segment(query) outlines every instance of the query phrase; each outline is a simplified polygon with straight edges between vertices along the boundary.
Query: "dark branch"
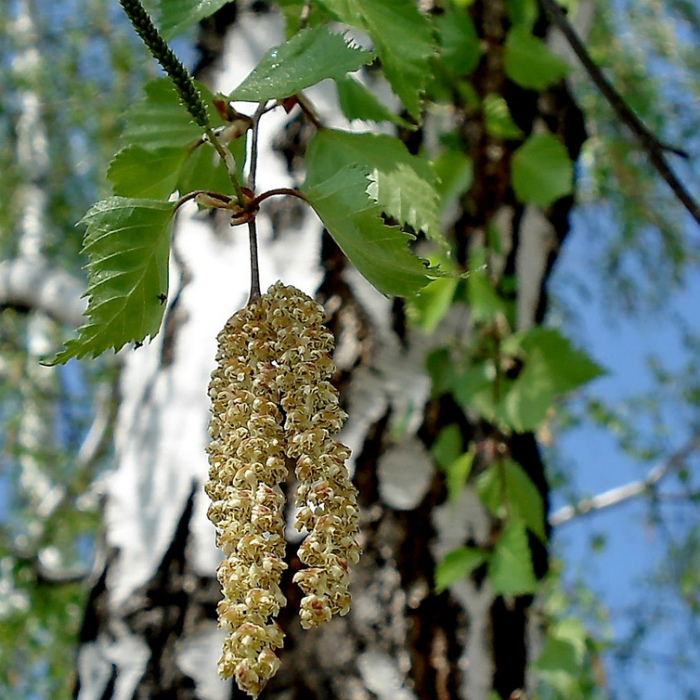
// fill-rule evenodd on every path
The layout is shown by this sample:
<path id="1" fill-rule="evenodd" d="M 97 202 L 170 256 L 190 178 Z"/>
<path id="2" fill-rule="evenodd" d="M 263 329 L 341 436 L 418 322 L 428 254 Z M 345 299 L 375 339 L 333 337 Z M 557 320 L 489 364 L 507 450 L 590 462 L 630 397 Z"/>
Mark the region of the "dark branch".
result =
<path id="1" fill-rule="evenodd" d="M 562 11 L 554 0 L 539 0 L 543 8 L 549 12 L 555 24 L 565 37 L 599 91 L 611 106 L 621 122 L 627 125 L 646 153 L 652 165 L 669 186 L 678 200 L 682 203 L 693 218 L 700 226 L 700 206 L 676 176 L 666 161 L 665 152 L 670 151 L 682 156 L 687 156 L 684 152 L 671 148 L 657 139 L 646 127 L 626 103 L 622 97 L 605 77 L 600 69 L 591 58 L 589 53 Z"/>

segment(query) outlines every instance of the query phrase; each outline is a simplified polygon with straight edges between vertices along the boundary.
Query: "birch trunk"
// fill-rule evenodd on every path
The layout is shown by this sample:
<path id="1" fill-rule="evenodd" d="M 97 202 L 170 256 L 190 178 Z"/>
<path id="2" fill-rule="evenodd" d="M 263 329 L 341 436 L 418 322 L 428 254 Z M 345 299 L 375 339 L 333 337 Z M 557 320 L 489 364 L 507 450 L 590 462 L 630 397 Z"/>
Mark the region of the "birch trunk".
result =
<path id="1" fill-rule="evenodd" d="M 431 338 L 407 328 L 401 303 L 378 296 L 351 268 L 314 218 L 291 202 L 266 208 L 258 218 L 263 289 L 279 278 L 315 296 L 325 305 L 337 340 L 337 380 L 349 419 L 341 439 L 353 449 L 352 464 L 362 509 L 362 558 L 352 581 L 353 605 L 350 614 L 315 631 L 303 631 L 290 613 L 279 620 L 287 635 L 281 669 L 261 697 L 287 699 L 486 700 L 493 688 L 504 698 L 526 686 L 526 665 L 537 645 L 527 621 L 531 598 L 518 598 L 511 606 L 494 595 L 486 580 L 465 579 L 438 596 L 431 582 L 436 559 L 467 540 L 478 546 L 490 541 L 493 524 L 471 489 L 465 488 L 457 504 L 446 504 L 444 478 L 434 467 L 428 450 L 442 426 L 458 420 L 466 440 L 482 436 L 482 424 L 470 424 L 448 399 L 432 400 L 424 360 L 431 349 L 468 332 L 468 308 L 456 306 Z M 228 317 L 246 302 L 249 282 L 247 236 L 242 228 L 186 211 L 177 225 L 172 258 L 172 291 L 162 332 L 152 344 L 123 353 L 120 409 L 116 429 L 116 461 L 106 485 L 104 558 L 97 570 L 81 634 L 76 695 L 80 700 L 150 698 L 216 700 L 240 695 L 215 675 L 221 639 L 214 617 L 219 591 L 214 572 L 219 559 L 201 485 L 206 475 L 207 385 L 215 352 L 215 337 Z M 463 261 L 493 223 L 502 239 L 501 269 L 518 277 L 518 323 L 521 329 L 542 321 L 546 305 L 545 284 L 566 232 L 571 199 L 561 200 L 546 213 L 516 203 L 509 185 L 509 145 L 488 136 L 481 122 L 464 124 L 475 167 L 471 208 L 460 211 L 452 224 Z M 471 13 L 488 49 L 473 79 L 478 94 L 503 94 L 525 132 L 544 125 L 564 138 L 574 158 L 584 137 L 582 117 L 564 85 L 537 97 L 505 81 L 500 50 L 506 25 L 505 1 L 476 0 Z M 230 88 L 246 75 L 264 50 L 283 39 L 281 18 L 258 3 L 238 2 L 235 23 L 226 30 L 223 51 L 210 76 L 215 89 Z M 295 186 L 294 152 L 306 139 L 304 122 L 276 112 L 262 122 L 259 188 Z M 510 450 L 547 498 L 547 487 L 537 446 L 532 434 L 514 437 Z M 333 125 L 333 107 L 323 89 L 309 94 L 321 115 Z M 538 576 L 547 570 L 547 554 L 543 547 L 533 553 Z M 289 610 L 297 607 L 299 594 L 288 585 Z M 208 36 L 207 46 L 216 46 L 216 36 Z"/>

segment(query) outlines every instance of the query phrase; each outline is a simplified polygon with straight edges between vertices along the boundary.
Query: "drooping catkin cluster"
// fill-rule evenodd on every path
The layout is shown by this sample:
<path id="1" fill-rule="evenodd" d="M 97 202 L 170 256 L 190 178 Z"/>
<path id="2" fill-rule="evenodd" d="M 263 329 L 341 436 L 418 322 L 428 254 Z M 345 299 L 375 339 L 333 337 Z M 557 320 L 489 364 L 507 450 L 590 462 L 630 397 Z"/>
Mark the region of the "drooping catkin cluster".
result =
<path id="1" fill-rule="evenodd" d="M 345 466 L 350 450 L 334 439 L 346 416 L 338 404 L 338 393 L 328 380 L 334 370 L 330 355 L 333 348 L 333 335 L 323 327 L 323 309 L 312 299 L 295 288 L 276 283 L 266 294 L 232 316 L 219 336 L 217 363 L 209 388 L 212 406 L 209 480 L 205 488 L 212 501 L 208 514 L 218 531 L 217 543 L 226 557 L 217 571 L 224 597 L 218 607 L 220 625 L 229 631 L 218 667 L 223 678 L 234 677 L 240 687 L 255 698 L 280 665 L 274 651 L 282 646 L 283 634 L 274 619 L 286 602 L 279 583 L 284 568 L 284 496 L 280 486 L 287 478 L 285 456 L 295 461 L 298 483 L 296 528 L 309 531 L 299 550 L 300 560 L 308 566 L 293 577 L 304 593 L 299 614 L 305 629 L 329 620 L 333 614 L 345 614 L 349 611 L 348 565 L 358 561 L 356 493 Z"/>

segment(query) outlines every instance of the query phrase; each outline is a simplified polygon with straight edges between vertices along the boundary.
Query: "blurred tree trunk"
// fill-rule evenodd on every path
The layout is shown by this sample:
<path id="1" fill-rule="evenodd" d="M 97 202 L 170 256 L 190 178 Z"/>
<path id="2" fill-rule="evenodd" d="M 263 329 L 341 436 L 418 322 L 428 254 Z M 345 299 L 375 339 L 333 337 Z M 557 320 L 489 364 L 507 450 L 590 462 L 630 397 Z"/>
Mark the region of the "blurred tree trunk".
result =
<path id="1" fill-rule="evenodd" d="M 264 288 L 278 279 L 314 294 L 326 307 L 337 342 L 337 381 L 349 419 L 342 438 L 351 447 L 362 512 L 362 559 L 353 577 L 351 614 L 314 631 L 302 631 L 293 613 L 283 612 L 280 622 L 287 635 L 281 669 L 261 697 L 299 699 L 486 700 L 493 688 L 503 699 L 527 685 L 526 665 L 537 649 L 537 632 L 528 624 L 529 596 L 507 601 L 495 596 L 483 576 L 472 576 L 437 596 L 432 581 L 436 558 L 464 543 L 487 545 L 495 527 L 469 486 L 455 504 L 446 504 L 444 476 L 434 467 L 429 450 L 442 426 L 456 422 L 468 440 L 487 441 L 492 429 L 482 422 L 472 424 L 450 398 L 432 398 L 424 361 L 429 350 L 468 333 L 468 309 L 457 304 L 431 338 L 407 327 L 402 303 L 378 296 L 349 266 L 316 221 L 292 202 L 266 208 L 259 218 Z M 247 301 L 248 244 L 243 229 L 187 211 L 178 224 L 171 267 L 173 288 L 163 329 L 153 344 L 124 353 L 120 409 L 116 429 L 116 463 L 106 482 L 104 556 L 96 572 L 81 634 L 76 695 L 79 699 L 238 698 L 238 691 L 215 677 L 221 637 L 214 619 L 219 590 L 214 574 L 218 559 L 201 484 L 205 476 L 208 411 L 206 387 L 215 352 L 215 337 L 227 318 Z M 463 263 L 472 247 L 483 243 L 490 224 L 501 236 L 500 274 L 516 275 L 519 328 L 542 322 L 546 305 L 545 283 L 567 231 L 572 198 L 561 199 L 546 212 L 517 203 L 510 187 L 509 160 L 517 143 L 489 137 L 481 116 L 454 107 L 465 148 L 474 163 L 474 182 L 452 227 Z M 505 78 L 501 47 L 508 24 L 505 1 L 477 0 L 469 9 L 486 50 L 472 82 L 479 95 L 498 94 L 504 96 L 518 125 L 526 133 L 544 126 L 562 138 L 575 159 L 585 135 L 581 115 L 564 83 L 542 94 L 520 89 Z M 206 77 L 217 88 L 231 87 L 249 71 L 261 51 L 283 37 L 280 16 L 258 3 L 239 2 L 207 23 L 203 37 Z M 293 185 L 299 178 L 293 156 L 309 136 L 303 119 L 274 113 L 263 125 L 259 187 Z M 536 441 L 530 434 L 513 437 L 510 451 L 547 498 L 547 486 Z M 532 546 L 537 576 L 547 571 L 547 551 Z M 311 96 L 321 114 L 332 114 L 321 90 Z M 297 607 L 299 593 L 289 585 L 289 612 Z M 289 584 L 296 562 L 294 544 L 289 549 Z M 408 148 L 417 149 L 421 134 L 409 137 Z M 548 27 L 541 17 L 537 31 L 544 37 Z"/>

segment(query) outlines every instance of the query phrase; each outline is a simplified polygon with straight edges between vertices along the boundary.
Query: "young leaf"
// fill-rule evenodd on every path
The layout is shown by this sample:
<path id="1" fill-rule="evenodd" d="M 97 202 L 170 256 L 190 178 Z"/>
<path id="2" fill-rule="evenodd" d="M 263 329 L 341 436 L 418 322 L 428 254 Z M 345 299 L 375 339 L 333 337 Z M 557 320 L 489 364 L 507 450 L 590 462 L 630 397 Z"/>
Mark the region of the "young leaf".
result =
<path id="1" fill-rule="evenodd" d="M 462 151 L 452 148 L 445 148 L 432 163 L 432 168 L 438 179 L 436 188 L 440 198 L 440 211 L 444 212 L 456 200 L 469 190 L 473 183 L 473 161 Z"/>
<path id="2" fill-rule="evenodd" d="M 573 165 L 564 146 L 551 134 L 533 134 L 515 153 L 511 162 L 513 185 L 516 195 L 520 201 L 545 207 L 573 191 Z"/>
<path id="3" fill-rule="evenodd" d="M 153 337 L 159 329 L 164 310 L 163 295 L 167 294 L 168 282 L 169 235 L 175 203 L 152 200 L 113 197 L 96 203 L 79 223 L 87 225 L 83 250 L 88 256 L 87 323 L 78 329 L 78 337 L 67 341 L 64 349 L 50 363 L 60 365 L 73 357 L 80 358 L 89 354 L 95 357 L 111 347 L 116 351 L 130 341 L 142 342 L 147 336 Z"/>
<path id="4" fill-rule="evenodd" d="M 422 261 L 408 250 L 408 243 L 412 237 L 396 227 L 384 225 L 380 215 L 381 210 L 366 194 L 368 182 L 364 174 L 355 167 L 347 166 L 336 173 L 329 179 L 318 183 L 315 174 L 318 163 L 307 157 L 307 179 L 301 189 L 309 203 L 314 208 L 335 241 L 362 275 L 384 295 L 410 296 L 425 286 L 430 278 L 429 271 Z"/>
<path id="5" fill-rule="evenodd" d="M 187 155 L 186 149 L 180 148 L 162 148 L 155 151 L 150 151 L 138 145 L 130 145 L 119 151 L 110 164 L 107 173 L 108 180 L 112 182 L 114 195 L 126 197 L 137 197 L 153 199 L 166 199 L 175 190 L 179 171 Z"/>
<path id="6" fill-rule="evenodd" d="M 336 79 L 339 103 L 344 115 L 349 121 L 360 120 L 378 122 L 387 121 L 406 128 L 412 128 L 411 124 L 390 110 L 387 106 L 380 102 L 374 94 L 353 78 L 347 75 Z"/>
<path id="7" fill-rule="evenodd" d="M 489 563 L 489 581 L 495 593 L 501 595 L 521 595 L 534 592 L 537 587 L 537 580 L 534 574 L 531 555 L 525 525 L 522 521 L 516 519 L 510 521 L 499 537 Z"/>
<path id="8" fill-rule="evenodd" d="M 181 105 L 170 80 L 165 78 L 159 78 L 144 85 L 145 98 L 130 108 L 126 114 L 126 126 L 122 136 L 122 142 L 126 145 L 139 145 L 152 151 L 162 148 L 185 147 L 193 145 L 202 135 L 202 129 L 194 123 L 185 108 Z M 211 92 L 201 84 L 195 81 L 204 101 L 209 104 L 213 98 Z M 211 122 L 214 127 L 224 123 L 212 109 Z"/>
<path id="9" fill-rule="evenodd" d="M 231 0 L 158 0 L 158 13 L 161 32 L 166 39 L 174 37 L 200 22 L 203 19 L 213 14 Z"/>
<path id="10" fill-rule="evenodd" d="M 444 8 L 443 14 L 435 18 L 435 22 L 440 34 L 440 41 L 442 48 L 440 60 L 455 76 L 465 76 L 469 74 L 477 67 L 482 51 L 481 43 L 469 14 L 448 3 Z"/>
<path id="11" fill-rule="evenodd" d="M 515 123 L 512 117 L 506 101 L 503 96 L 491 93 L 485 96 L 483 102 L 483 108 L 486 130 L 488 134 L 497 138 L 508 139 L 515 139 L 522 136 L 522 131 Z"/>
<path id="12" fill-rule="evenodd" d="M 464 453 L 453 462 L 448 468 L 446 478 L 446 486 L 449 500 L 454 501 L 457 497 L 464 486 L 472 470 L 475 453 L 475 449 L 472 443 L 468 452 Z"/>
<path id="13" fill-rule="evenodd" d="M 509 32 L 506 40 L 504 54 L 504 64 L 506 75 L 515 82 L 525 88 L 541 91 L 554 82 L 564 77 L 569 72 L 569 65 L 562 59 L 552 53 L 543 41 L 533 36 L 525 26 L 514 26 Z"/>
<path id="14" fill-rule="evenodd" d="M 524 367 L 504 399 L 503 413 L 506 420 L 512 427 L 521 432 L 534 429 L 545 419 L 548 410 L 558 396 L 581 386 L 602 374 L 603 369 L 582 352 L 573 348 L 568 340 L 552 329 L 532 328 L 525 332 L 511 337 L 504 351 L 514 352 L 519 349 L 525 354 Z"/>
<path id="15" fill-rule="evenodd" d="M 444 277 L 432 280 L 419 294 L 407 301 L 406 311 L 411 325 L 418 327 L 427 335 L 432 334 L 451 307 L 460 279 L 456 275 L 451 277 Z"/>
<path id="16" fill-rule="evenodd" d="M 269 99 L 279 99 L 290 96 L 327 78 L 340 78 L 372 60 L 374 54 L 352 45 L 343 35 L 330 33 L 325 27 L 320 26 L 303 30 L 283 44 L 268 51 L 249 75 L 230 95 L 229 99 L 257 102 Z"/>
<path id="17" fill-rule="evenodd" d="M 313 159 L 320 177 L 327 178 L 345 166 L 357 166 L 369 175 L 374 184 L 367 191 L 379 206 L 381 211 L 394 219 L 411 227 L 416 231 L 422 230 L 431 238 L 444 245 L 439 218 L 439 197 L 436 190 L 437 179 L 430 165 L 420 157 L 411 155 L 398 139 L 386 135 L 367 133 L 353 133 L 329 129 L 324 129 L 316 133 L 309 147 L 307 159 Z"/>
<path id="18" fill-rule="evenodd" d="M 467 576 L 477 568 L 485 561 L 485 557 L 484 553 L 477 549 L 465 546 L 451 551 L 437 564 L 435 571 L 435 588 L 437 593 L 441 593 L 449 587 L 453 583 Z"/>
<path id="19" fill-rule="evenodd" d="M 494 465 L 480 475 L 477 481 L 477 489 L 480 499 L 491 513 L 522 520 L 529 530 L 533 532 L 541 541 L 546 542 L 544 503 L 542 495 L 532 481 L 519 464 L 512 460 L 506 459 L 499 465 Z"/>
<path id="20" fill-rule="evenodd" d="M 452 463 L 457 459 L 462 452 L 462 439 L 459 427 L 456 423 L 452 423 L 441 429 L 431 448 L 431 453 L 436 463 L 443 471 L 447 471 Z"/>
<path id="21" fill-rule="evenodd" d="M 420 95 L 423 91 L 430 73 L 430 59 L 435 52 L 430 23 L 419 11 L 414 0 L 332 0 L 322 0 L 323 4 L 343 22 L 364 30 L 369 34 L 380 57 L 385 75 L 395 93 L 401 100 L 409 113 L 416 121 L 420 121 Z"/>

